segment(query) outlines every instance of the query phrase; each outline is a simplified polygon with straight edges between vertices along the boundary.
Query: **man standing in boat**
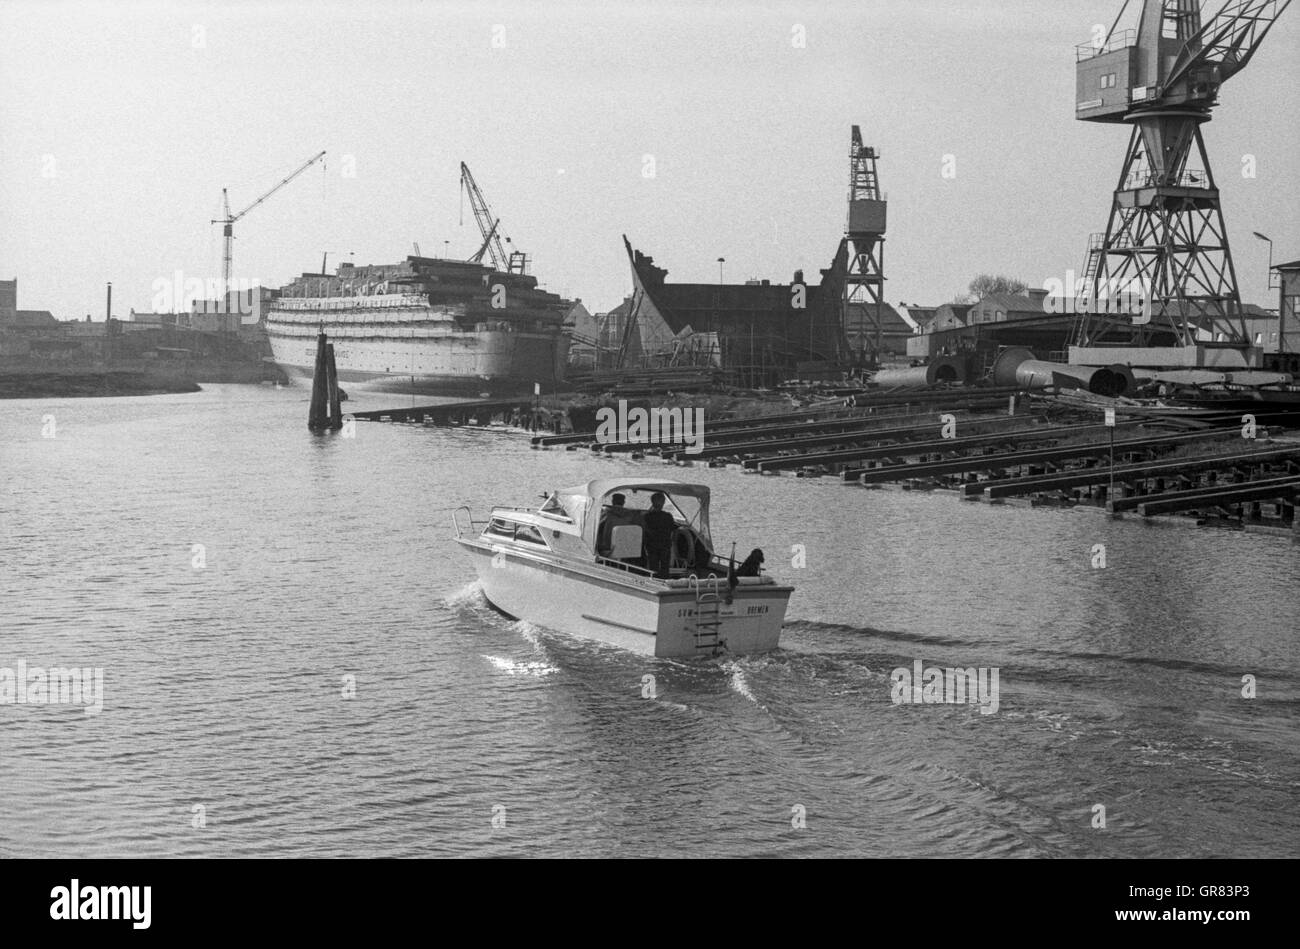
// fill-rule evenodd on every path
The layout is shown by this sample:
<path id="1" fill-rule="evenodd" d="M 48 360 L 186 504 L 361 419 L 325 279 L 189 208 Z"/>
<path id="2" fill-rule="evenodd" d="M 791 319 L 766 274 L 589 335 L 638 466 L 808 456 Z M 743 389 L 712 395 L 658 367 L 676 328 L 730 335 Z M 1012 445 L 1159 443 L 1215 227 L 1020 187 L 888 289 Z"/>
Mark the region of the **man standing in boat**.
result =
<path id="1" fill-rule="evenodd" d="M 655 576 L 664 579 L 668 578 L 671 559 L 671 547 L 676 523 L 674 517 L 662 509 L 667 497 L 661 492 L 654 492 L 651 497 L 651 509 L 645 513 L 642 520 L 643 528 L 643 542 L 647 559 L 647 567 L 654 572 Z"/>

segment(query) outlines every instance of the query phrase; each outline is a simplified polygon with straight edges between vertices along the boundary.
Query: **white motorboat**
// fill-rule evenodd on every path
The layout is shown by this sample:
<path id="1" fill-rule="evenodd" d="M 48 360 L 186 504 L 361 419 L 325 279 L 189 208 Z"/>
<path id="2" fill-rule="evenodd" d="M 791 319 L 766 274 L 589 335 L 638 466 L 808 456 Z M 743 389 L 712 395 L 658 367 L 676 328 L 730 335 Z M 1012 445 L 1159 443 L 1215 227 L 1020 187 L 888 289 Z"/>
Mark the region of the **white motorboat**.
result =
<path id="1" fill-rule="evenodd" d="M 538 509 L 495 507 L 487 521 L 474 521 L 467 507 L 452 515 L 457 541 L 469 552 L 488 602 L 505 614 L 560 631 L 660 657 L 758 653 L 776 648 L 792 588 L 762 573 L 761 554 L 742 561 L 716 555 L 709 527 L 709 488 L 671 480 L 653 480 L 599 479 L 550 493 Z M 666 557 L 645 546 L 647 539 L 660 546 L 665 533 L 663 517 L 646 522 L 655 494 L 663 494 L 662 509 L 672 516 L 671 542 Z"/>

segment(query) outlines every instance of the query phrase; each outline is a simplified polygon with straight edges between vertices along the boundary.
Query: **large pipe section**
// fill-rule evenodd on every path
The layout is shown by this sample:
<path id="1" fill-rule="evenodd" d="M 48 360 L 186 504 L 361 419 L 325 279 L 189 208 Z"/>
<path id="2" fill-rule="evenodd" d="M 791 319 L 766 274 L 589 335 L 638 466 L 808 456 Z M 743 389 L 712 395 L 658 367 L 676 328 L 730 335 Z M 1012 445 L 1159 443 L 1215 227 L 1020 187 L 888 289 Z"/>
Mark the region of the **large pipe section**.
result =
<path id="1" fill-rule="evenodd" d="M 1074 366 L 1037 360 L 1029 349 L 1020 347 L 1005 349 L 997 358 L 993 367 L 994 385 L 1009 386 L 1014 385 L 1029 389 L 1052 387 L 1059 389 L 1082 389 L 1094 394 L 1112 397 L 1127 395 L 1135 390 L 1136 384 L 1132 371 L 1126 366 L 1117 364 L 1101 367 Z"/>
<path id="2" fill-rule="evenodd" d="M 871 381 L 883 388 L 922 388 L 945 384 L 966 384 L 966 374 L 963 360 L 948 355 L 932 358 L 927 365 L 900 369 L 890 369 L 877 372 Z"/>
<path id="3" fill-rule="evenodd" d="M 1164 370 L 1137 369 L 1134 375 L 1144 384 L 1150 382 L 1194 386 L 1225 384 L 1256 387 L 1288 384 L 1293 382 L 1293 376 L 1288 373 L 1280 373 L 1252 370 L 1219 371 L 1198 369 Z"/>

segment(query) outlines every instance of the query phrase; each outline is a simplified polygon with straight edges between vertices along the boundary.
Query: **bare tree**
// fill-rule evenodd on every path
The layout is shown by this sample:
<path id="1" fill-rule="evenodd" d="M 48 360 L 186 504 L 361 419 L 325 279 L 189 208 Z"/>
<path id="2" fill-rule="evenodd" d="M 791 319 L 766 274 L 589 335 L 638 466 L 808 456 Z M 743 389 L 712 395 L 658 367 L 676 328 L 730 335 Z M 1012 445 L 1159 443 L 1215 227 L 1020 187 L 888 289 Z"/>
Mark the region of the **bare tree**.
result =
<path id="1" fill-rule="evenodd" d="M 1002 275 L 981 274 L 972 280 L 968 287 L 969 295 L 976 300 L 990 294 L 1022 294 L 1028 289 L 1028 285 L 1022 281 Z"/>

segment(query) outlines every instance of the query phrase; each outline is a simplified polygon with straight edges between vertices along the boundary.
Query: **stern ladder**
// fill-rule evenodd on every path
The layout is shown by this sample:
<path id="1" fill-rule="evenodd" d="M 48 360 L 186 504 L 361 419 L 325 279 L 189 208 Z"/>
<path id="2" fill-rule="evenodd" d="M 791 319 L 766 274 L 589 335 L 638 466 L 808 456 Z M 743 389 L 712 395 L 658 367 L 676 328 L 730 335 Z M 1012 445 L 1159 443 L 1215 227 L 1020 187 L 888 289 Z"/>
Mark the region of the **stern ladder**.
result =
<path id="1" fill-rule="evenodd" d="M 694 632 L 695 647 L 696 651 L 709 650 L 714 657 L 727 647 L 720 635 L 722 620 L 720 612 L 722 603 L 717 576 L 708 577 L 706 583 L 691 575 L 691 587 L 695 595 Z"/>

